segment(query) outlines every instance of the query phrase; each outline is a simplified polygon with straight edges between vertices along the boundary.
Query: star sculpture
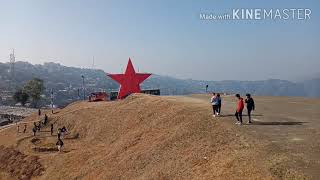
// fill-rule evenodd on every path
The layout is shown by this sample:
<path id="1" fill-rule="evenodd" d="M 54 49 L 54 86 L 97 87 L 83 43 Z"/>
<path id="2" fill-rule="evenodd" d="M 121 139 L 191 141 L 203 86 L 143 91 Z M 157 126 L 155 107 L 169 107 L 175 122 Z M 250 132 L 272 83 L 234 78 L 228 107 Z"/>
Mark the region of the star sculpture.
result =
<path id="1" fill-rule="evenodd" d="M 127 65 L 126 70 L 124 74 L 107 74 L 107 75 L 120 84 L 120 90 L 119 90 L 117 99 L 122 99 L 129 95 L 133 93 L 139 93 L 141 92 L 140 85 L 144 80 L 148 78 L 151 74 L 145 73 L 136 73 L 133 66 L 130 57 Z"/>

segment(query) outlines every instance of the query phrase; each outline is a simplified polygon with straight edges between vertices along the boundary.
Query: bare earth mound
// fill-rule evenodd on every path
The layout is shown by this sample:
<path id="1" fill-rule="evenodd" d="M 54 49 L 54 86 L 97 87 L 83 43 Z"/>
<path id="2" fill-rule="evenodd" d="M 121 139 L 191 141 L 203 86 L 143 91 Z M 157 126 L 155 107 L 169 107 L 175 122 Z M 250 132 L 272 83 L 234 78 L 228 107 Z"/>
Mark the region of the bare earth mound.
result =
<path id="1" fill-rule="evenodd" d="M 175 97 L 160 97 L 136 94 L 122 101 L 112 102 L 100 102 L 96 103 L 82 102 L 74 103 L 54 114 L 49 116 L 49 121 L 56 127 L 66 126 L 69 131 L 64 139 L 65 147 L 64 152 L 58 153 L 55 148 L 56 136 L 50 136 L 49 127 L 44 128 L 34 139 L 31 132 L 33 121 L 37 120 L 37 115 L 32 115 L 24 120 L 29 125 L 27 134 L 17 133 L 16 126 L 0 131 L 0 144 L 10 148 L 0 148 L 0 157 L 3 157 L 3 152 L 19 152 L 26 156 L 36 158 L 33 162 L 37 162 L 37 168 L 27 169 L 28 176 L 22 176 L 23 167 L 28 165 L 29 161 L 15 161 L 19 170 L 13 171 L 7 168 L 1 168 L 0 175 L 10 174 L 13 178 L 58 179 L 173 179 L 293 179 L 309 178 L 295 166 L 286 167 L 282 162 L 291 158 L 280 153 L 270 153 L 268 140 L 253 138 L 240 128 L 222 121 L 224 117 L 211 118 L 210 106 L 199 98 Z M 4 167 L 9 162 L 0 160 L 0 167 Z M 15 153 L 11 153 L 10 158 L 20 158 Z"/>
<path id="2" fill-rule="evenodd" d="M 22 153 L 12 148 L 7 148 L 3 146 L 0 146 L 0 166 L 1 170 L 3 170 L 9 173 L 11 174 L 9 175 L 15 176 L 20 179 L 29 179 L 33 176 L 39 176 L 45 170 L 39 162 L 38 157 L 34 156 L 29 156 Z"/>

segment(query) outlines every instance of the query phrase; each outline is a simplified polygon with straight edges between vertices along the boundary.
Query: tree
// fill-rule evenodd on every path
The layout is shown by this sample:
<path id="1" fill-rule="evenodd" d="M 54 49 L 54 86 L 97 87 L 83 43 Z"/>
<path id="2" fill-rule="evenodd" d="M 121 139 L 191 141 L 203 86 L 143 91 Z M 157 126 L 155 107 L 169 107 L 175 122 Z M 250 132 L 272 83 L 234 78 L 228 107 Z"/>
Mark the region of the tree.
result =
<path id="1" fill-rule="evenodd" d="M 37 107 L 37 105 L 40 99 L 41 99 L 41 95 L 45 88 L 44 89 L 44 84 L 42 79 L 36 78 L 35 78 L 31 80 L 27 82 L 28 83 L 24 86 L 23 90 L 31 97 L 32 101 L 31 103 L 33 107 Z"/>
<path id="2" fill-rule="evenodd" d="M 21 103 L 22 106 L 26 106 L 25 105 L 29 98 L 29 95 L 21 89 L 20 89 L 16 91 L 13 97 L 13 98 L 17 103 Z"/>

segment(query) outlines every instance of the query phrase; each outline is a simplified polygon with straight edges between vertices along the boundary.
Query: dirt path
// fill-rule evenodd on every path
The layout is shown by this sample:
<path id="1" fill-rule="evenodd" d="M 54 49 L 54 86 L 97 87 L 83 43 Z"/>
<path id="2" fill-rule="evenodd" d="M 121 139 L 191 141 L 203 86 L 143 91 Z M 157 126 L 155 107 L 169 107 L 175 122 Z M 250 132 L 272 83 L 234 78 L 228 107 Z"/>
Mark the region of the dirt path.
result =
<path id="1" fill-rule="evenodd" d="M 17 126 L 15 127 L 19 126 L 17 125 L 21 126 L 20 128 L 22 129 L 20 129 L 22 132 L 24 127 L 22 126 L 25 124 L 29 125 L 27 124 L 33 124 L 35 122 L 39 122 L 39 120 L 34 120 L 32 121 L 26 121 L 28 122 L 24 121 L 16 123 L 13 123 L 3 126 L 0 127 L 0 132 L 1 132 L 11 127 Z"/>

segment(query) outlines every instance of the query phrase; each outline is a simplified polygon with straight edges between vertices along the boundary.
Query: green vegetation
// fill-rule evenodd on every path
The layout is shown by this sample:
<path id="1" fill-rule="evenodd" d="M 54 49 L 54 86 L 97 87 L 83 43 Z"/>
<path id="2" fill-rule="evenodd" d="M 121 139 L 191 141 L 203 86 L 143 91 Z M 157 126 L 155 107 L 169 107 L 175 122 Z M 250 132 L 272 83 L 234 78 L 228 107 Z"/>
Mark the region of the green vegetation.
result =
<path id="1" fill-rule="evenodd" d="M 23 91 L 25 90 L 20 89 L 18 90 L 14 93 L 13 98 L 16 103 L 21 103 L 22 106 L 26 106 L 25 105 L 29 98 L 29 95 L 25 92 Z"/>
<path id="2" fill-rule="evenodd" d="M 27 82 L 28 83 L 24 86 L 23 91 L 27 93 L 31 98 L 32 99 L 31 104 L 33 107 L 37 107 L 37 105 L 40 99 L 41 99 L 41 95 L 43 92 L 45 88 L 44 85 L 43 80 L 42 80 L 38 78 L 35 78 L 31 80 Z"/>

